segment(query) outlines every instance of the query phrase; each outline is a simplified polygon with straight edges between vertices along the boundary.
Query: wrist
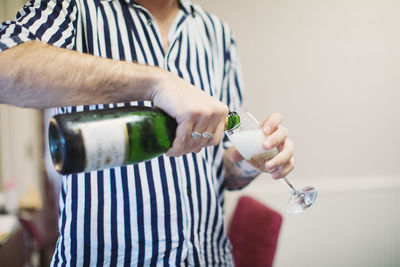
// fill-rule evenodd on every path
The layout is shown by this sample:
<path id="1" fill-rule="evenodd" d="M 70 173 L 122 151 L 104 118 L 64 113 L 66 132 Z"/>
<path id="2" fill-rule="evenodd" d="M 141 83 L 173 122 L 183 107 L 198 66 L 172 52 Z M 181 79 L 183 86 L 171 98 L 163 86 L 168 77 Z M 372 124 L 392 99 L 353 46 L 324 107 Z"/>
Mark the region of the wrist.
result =
<path id="1" fill-rule="evenodd" d="M 240 171 L 237 170 L 239 170 L 235 165 L 234 169 L 226 168 L 225 166 L 225 184 L 228 190 L 238 190 L 242 189 L 252 182 L 260 173 L 260 172 L 256 170 L 250 174 L 251 173 L 246 173 L 246 174 Z"/>
<path id="2" fill-rule="evenodd" d="M 128 81 L 128 83 L 125 87 L 127 91 L 127 99 L 141 100 L 146 101 L 153 101 L 154 97 L 157 93 L 159 86 L 161 78 L 161 69 L 155 66 L 143 65 L 136 63 L 128 62 L 124 61 L 126 62 L 121 62 L 123 71 L 119 73 L 123 75 L 119 79 L 123 81 Z"/>
<path id="3" fill-rule="evenodd" d="M 148 84 L 146 98 L 147 96 L 147 100 L 149 100 L 153 102 L 156 102 L 157 96 L 164 87 L 163 84 L 165 80 L 168 73 L 168 72 L 158 67 L 150 66 L 146 66 L 146 83 Z"/>
<path id="4" fill-rule="evenodd" d="M 261 172 L 260 170 L 255 167 L 241 156 L 234 147 L 229 147 L 225 152 L 224 156 L 224 160 L 225 168 L 229 170 L 229 172 L 237 176 L 243 177 L 244 179 L 248 178 L 252 178 L 260 174 Z"/>
<path id="5" fill-rule="evenodd" d="M 244 161 L 236 162 L 235 164 L 237 168 L 237 174 L 245 179 L 250 178 L 254 178 L 260 174 L 261 172 L 260 170 L 256 168 L 250 163 L 246 160 L 242 160 Z"/>
<path id="6" fill-rule="evenodd" d="M 231 148 L 225 151 L 224 158 L 225 180 L 225 184 L 228 190 L 238 190 L 243 188 L 256 178 L 261 172 L 247 161 L 246 160 L 236 161 L 231 159 L 231 155 L 235 149 Z"/>

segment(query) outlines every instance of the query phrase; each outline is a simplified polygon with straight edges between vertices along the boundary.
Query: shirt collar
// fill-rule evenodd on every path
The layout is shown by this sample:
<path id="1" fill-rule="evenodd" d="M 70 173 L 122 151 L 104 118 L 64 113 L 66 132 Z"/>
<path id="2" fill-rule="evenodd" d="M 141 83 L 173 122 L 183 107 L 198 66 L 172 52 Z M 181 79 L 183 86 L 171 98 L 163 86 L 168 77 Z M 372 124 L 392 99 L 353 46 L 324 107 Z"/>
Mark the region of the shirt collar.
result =
<path id="1" fill-rule="evenodd" d="M 182 10 L 187 14 L 194 16 L 195 9 L 193 3 L 192 4 L 191 0 L 179 0 L 179 5 Z"/>
<path id="2" fill-rule="evenodd" d="M 191 0 L 178 0 L 179 4 L 179 7 L 183 10 L 185 14 L 194 16 L 195 9 L 193 4 Z M 137 7 L 143 8 L 141 5 L 137 3 L 133 0 L 124 0 L 129 4 L 131 4 Z"/>

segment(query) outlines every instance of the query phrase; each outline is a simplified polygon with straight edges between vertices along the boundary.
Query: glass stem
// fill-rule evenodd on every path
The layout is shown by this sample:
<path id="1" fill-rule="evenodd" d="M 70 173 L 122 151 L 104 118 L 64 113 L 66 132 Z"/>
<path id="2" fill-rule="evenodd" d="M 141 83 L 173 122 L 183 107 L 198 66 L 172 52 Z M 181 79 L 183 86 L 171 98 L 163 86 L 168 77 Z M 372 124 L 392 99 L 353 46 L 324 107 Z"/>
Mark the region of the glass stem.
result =
<path id="1" fill-rule="evenodd" d="M 295 188 L 289 181 L 286 177 L 284 177 L 279 180 L 288 188 L 291 193 L 292 194 L 296 194 L 297 192 L 297 190 Z"/>

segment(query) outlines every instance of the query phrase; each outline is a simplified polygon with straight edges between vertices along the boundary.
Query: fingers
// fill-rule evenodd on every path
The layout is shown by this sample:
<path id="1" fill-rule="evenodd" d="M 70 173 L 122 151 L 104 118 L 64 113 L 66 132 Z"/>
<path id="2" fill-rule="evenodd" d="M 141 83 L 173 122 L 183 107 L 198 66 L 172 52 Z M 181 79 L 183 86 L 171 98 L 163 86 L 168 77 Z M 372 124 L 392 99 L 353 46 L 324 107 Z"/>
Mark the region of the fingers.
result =
<path id="1" fill-rule="evenodd" d="M 166 153 L 167 156 L 178 156 L 192 152 L 199 152 L 204 147 L 219 144 L 223 135 L 225 119 L 228 113 L 228 108 L 222 102 L 221 105 L 216 105 L 213 110 L 198 110 L 194 111 L 179 123 L 176 132 L 176 136 L 172 146 Z"/>
<path id="2" fill-rule="evenodd" d="M 279 168 L 271 174 L 273 179 L 280 179 L 287 176 L 294 168 L 294 160 L 292 157 L 287 163 Z"/>
<path id="3" fill-rule="evenodd" d="M 207 146 L 215 145 L 219 143 L 221 139 L 223 132 L 224 122 L 228 112 L 226 108 L 226 112 L 223 110 L 215 112 L 208 111 L 200 115 L 196 121 L 193 127 L 193 131 L 197 132 L 202 134 L 202 138 L 196 139 L 191 143 L 200 148 Z"/>
<path id="4" fill-rule="evenodd" d="M 288 132 L 287 128 L 283 127 L 284 126 L 279 125 L 275 131 L 265 138 L 263 145 L 264 149 L 268 150 L 279 145 L 284 143 L 286 138 L 288 137 Z"/>
<path id="5" fill-rule="evenodd" d="M 275 157 L 270 160 L 266 162 L 265 166 L 268 171 L 272 174 L 272 179 L 278 179 L 284 177 L 290 173 L 294 168 L 294 161 L 293 157 L 294 153 L 293 142 L 288 136 L 288 129 L 281 125 L 283 118 L 281 114 L 277 113 L 273 113 L 263 122 L 262 126 L 264 134 L 267 136 L 264 141 L 263 148 L 267 150 L 273 149 L 275 146 L 279 152 Z"/>
<path id="6" fill-rule="evenodd" d="M 282 147 L 282 150 L 273 158 L 267 162 L 266 162 L 265 166 L 267 170 L 271 172 L 273 180 L 274 179 L 278 179 L 284 177 L 291 172 L 294 168 L 294 163 L 293 154 L 294 156 L 293 142 L 288 138 L 287 137 Z"/>
<path id="7" fill-rule="evenodd" d="M 217 125 L 213 138 L 212 138 L 207 145 L 208 146 L 213 146 L 218 145 L 221 141 L 223 134 L 224 134 L 225 118 Z"/>
<path id="8" fill-rule="evenodd" d="M 175 134 L 175 138 L 171 147 L 166 153 L 167 156 L 171 157 L 175 157 L 181 155 L 185 150 L 185 144 L 189 144 L 191 137 L 192 139 L 191 134 L 189 137 L 188 133 L 191 133 L 192 126 L 190 124 L 186 123 L 180 123 L 182 124 L 178 124 Z"/>
<path id="9" fill-rule="evenodd" d="M 283 118 L 281 114 L 276 112 L 274 112 L 265 119 L 262 124 L 262 127 L 264 134 L 268 136 L 269 135 L 278 129 L 279 126 L 282 122 Z"/>

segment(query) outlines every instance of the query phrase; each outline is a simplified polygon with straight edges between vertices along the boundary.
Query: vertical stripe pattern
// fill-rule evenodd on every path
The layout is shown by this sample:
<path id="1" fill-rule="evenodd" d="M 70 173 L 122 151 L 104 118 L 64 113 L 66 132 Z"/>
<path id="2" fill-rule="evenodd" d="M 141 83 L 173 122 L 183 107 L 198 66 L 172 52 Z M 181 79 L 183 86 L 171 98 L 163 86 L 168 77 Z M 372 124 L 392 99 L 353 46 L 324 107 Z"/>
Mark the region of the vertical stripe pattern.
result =
<path id="1" fill-rule="evenodd" d="M 222 143 L 218 146 L 205 148 L 199 153 L 173 158 L 162 156 L 147 162 L 122 167 L 65 176 L 60 177 L 63 181 L 60 197 L 59 237 L 51 266 L 175 266 L 179 265 L 206 266 L 232 266 L 231 246 L 226 236 L 223 209 L 224 195 L 222 158 L 226 144 Z M 215 16 L 208 13 L 188 0 L 180 0 L 180 8 L 168 38 L 170 45 L 167 51 L 163 51 L 159 29 L 151 14 L 143 7 L 130 0 L 32 0 L 21 9 L 14 20 L 0 24 L 0 52 L 24 42 L 35 40 L 97 56 L 158 66 L 167 70 L 190 82 L 200 89 L 226 103 L 231 110 L 239 109 L 242 99 L 242 79 L 234 40 L 230 28 Z M 129 105 L 151 105 L 151 102 L 139 102 L 58 108 L 57 113 L 67 113 Z"/>

